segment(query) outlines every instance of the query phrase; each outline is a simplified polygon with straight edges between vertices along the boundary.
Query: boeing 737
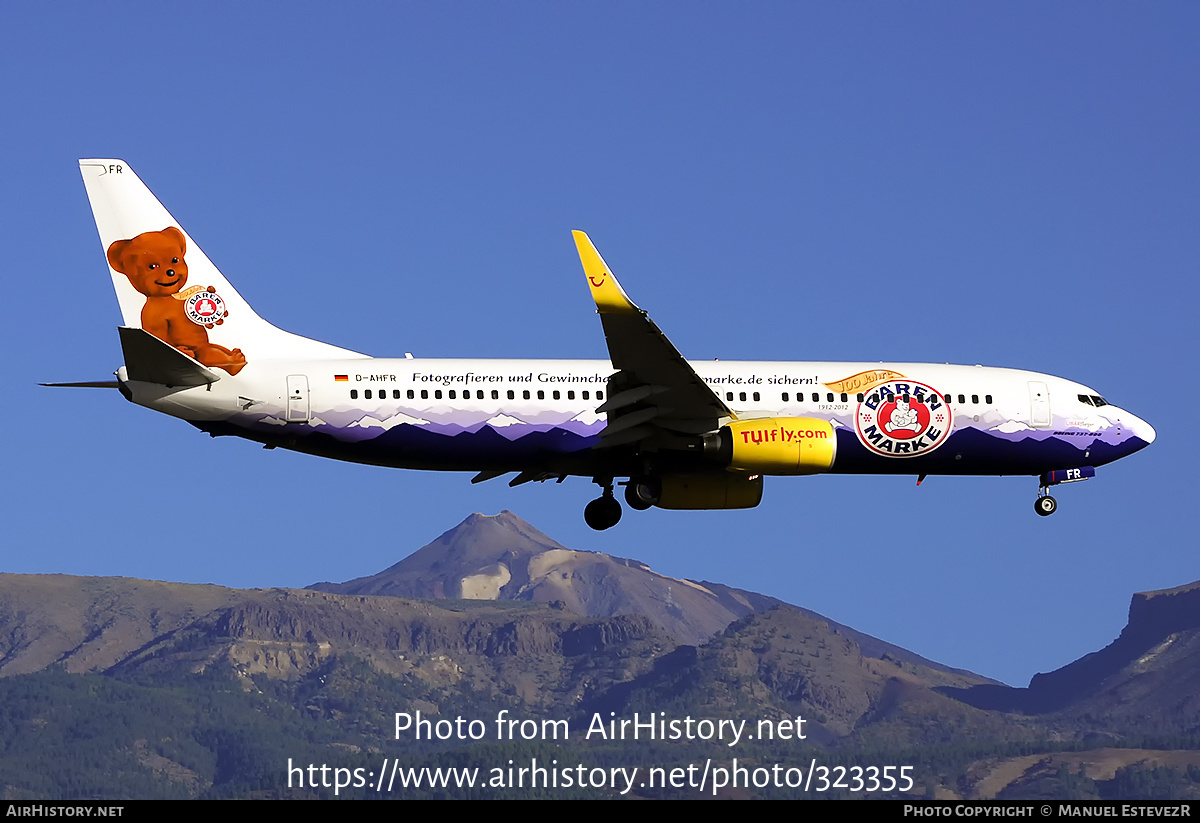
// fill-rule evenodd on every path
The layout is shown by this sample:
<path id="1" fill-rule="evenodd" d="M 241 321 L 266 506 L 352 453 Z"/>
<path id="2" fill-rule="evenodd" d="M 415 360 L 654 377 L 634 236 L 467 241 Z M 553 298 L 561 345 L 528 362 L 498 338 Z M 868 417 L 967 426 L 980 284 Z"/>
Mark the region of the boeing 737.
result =
<path id="1" fill-rule="evenodd" d="M 276 448 L 367 464 L 400 468 L 475 472 L 473 483 L 515 473 L 509 485 L 579 476 L 592 479 L 603 492 L 584 509 L 585 521 L 596 530 L 616 525 L 623 510 L 613 491 L 619 480 L 631 509 L 727 509 L 756 507 L 763 496 L 764 476 L 830 473 L 912 475 L 1016 475 L 1038 476 L 1037 514 L 1050 515 L 1058 508 L 1049 487 L 1093 477 L 1096 468 L 1141 450 L 1156 438 L 1151 425 L 1108 402 L 1093 388 L 1058 377 L 1007 368 L 906 363 L 808 362 L 689 362 L 626 293 L 585 233 L 573 232 L 583 271 L 601 321 L 610 357 L 606 360 L 379 359 L 280 330 L 258 316 L 134 173 L 121 160 L 89 159 L 79 163 L 124 321 L 118 329 L 125 362 L 113 382 L 54 384 L 115 387 L 132 402 L 185 420 L 212 436 L 235 435 Z"/>

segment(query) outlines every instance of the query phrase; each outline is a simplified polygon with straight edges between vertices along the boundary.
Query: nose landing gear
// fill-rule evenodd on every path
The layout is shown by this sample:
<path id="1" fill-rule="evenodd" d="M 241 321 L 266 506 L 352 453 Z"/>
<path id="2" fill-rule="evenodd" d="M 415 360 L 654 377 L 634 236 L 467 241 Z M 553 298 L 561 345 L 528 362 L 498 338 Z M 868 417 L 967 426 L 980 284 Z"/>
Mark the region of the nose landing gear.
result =
<path id="1" fill-rule="evenodd" d="M 1047 493 L 1050 486 L 1081 481 L 1095 476 L 1095 468 L 1087 466 L 1070 469 L 1047 471 L 1040 476 L 1040 485 L 1038 497 L 1035 502 L 1035 510 L 1039 516 L 1049 516 L 1057 510 L 1057 501 Z"/>

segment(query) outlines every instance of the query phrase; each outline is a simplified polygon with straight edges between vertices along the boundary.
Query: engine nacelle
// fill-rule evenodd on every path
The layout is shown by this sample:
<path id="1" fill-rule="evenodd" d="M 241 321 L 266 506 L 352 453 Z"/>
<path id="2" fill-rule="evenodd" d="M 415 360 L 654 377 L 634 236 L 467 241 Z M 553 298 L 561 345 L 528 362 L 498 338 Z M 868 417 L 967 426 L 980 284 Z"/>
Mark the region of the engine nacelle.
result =
<path id="1" fill-rule="evenodd" d="M 665 475 L 658 479 L 661 489 L 656 506 L 666 509 L 729 509 L 752 508 L 758 505 L 762 498 L 763 490 L 763 479 L 761 475 L 750 475 L 728 472 L 714 471 L 706 473 Z"/>
<path id="2" fill-rule="evenodd" d="M 774 417 L 731 422 L 714 435 L 706 435 L 705 453 L 723 462 L 730 470 L 755 474 L 786 475 L 804 475 L 826 472 L 832 468 L 836 455 L 836 437 L 832 424 L 825 420 L 803 417 Z"/>

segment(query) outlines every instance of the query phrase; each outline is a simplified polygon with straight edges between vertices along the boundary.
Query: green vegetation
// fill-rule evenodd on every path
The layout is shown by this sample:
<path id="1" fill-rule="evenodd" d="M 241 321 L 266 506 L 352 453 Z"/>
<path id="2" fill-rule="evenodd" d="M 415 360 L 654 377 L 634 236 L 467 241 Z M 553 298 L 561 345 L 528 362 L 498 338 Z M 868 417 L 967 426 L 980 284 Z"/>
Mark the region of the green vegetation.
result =
<path id="1" fill-rule="evenodd" d="M 1044 741 L 965 741 L 936 745 L 877 747 L 845 740 L 836 748 L 812 746 L 809 741 L 743 741 L 736 747 L 704 741 L 582 740 L 595 706 L 583 706 L 571 718 L 572 740 L 559 743 L 537 740 L 496 741 L 493 720 L 502 708 L 517 718 L 537 717 L 514 700 L 449 686 L 432 687 L 416 678 L 385 675 L 353 656 L 332 657 L 319 670 L 294 680 L 249 679 L 228 674 L 136 676 L 71 675 L 56 671 L 0 679 L 0 789 L 9 799 L 256 798 L 334 797 L 331 772 L 308 786 L 308 764 L 336 766 L 359 781 L 336 792 L 339 797 L 380 797 L 374 785 L 379 769 L 479 769 L 476 787 L 395 787 L 387 796 L 413 798 L 611 797 L 612 790 L 577 786 L 500 788 L 485 786 L 492 769 L 520 768 L 536 761 L 541 767 L 640 768 L 638 783 L 647 781 L 650 767 L 684 769 L 693 764 L 728 765 L 734 757 L 745 768 L 782 766 L 807 769 L 812 761 L 831 770 L 876 764 L 910 766 L 915 785 L 908 796 L 930 796 L 940 790 L 967 791 L 971 766 L 983 761 L 1086 750 L 1083 744 Z M 695 671 L 695 652 L 683 650 L 656 685 L 627 690 L 620 708 L 603 709 L 602 716 L 665 711 L 668 717 L 758 717 L 763 707 L 748 704 L 720 673 Z M 1200 798 L 1200 770 L 1136 765 L 1120 769 L 1112 780 L 1094 781 L 1079 768 L 1060 765 L 1011 786 L 1011 797 L 1069 799 Z M 432 718 L 476 718 L 488 722 L 487 738 L 476 742 L 395 740 L 394 714 L 416 707 Z M 833 786 L 822 792 L 782 788 L 734 790 L 732 796 L 835 798 L 862 797 L 863 792 Z M 691 787 L 638 787 L 639 797 L 695 797 Z M 1195 737 L 1160 741 L 1174 748 L 1197 749 Z"/>

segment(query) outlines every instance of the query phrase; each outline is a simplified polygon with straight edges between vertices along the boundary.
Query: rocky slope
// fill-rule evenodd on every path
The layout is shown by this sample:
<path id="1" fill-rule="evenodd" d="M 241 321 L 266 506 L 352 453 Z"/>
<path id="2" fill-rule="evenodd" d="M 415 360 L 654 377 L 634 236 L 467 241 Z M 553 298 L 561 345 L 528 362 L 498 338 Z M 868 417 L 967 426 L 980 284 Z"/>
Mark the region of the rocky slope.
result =
<path id="1" fill-rule="evenodd" d="M 0 676 L 28 673 L 56 666 L 73 673 L 202 673 L 214 667 L 248 678 L 294 679 L 309 676 L 338 655 L 352 655 L 393 676 L 411 676 L 429 686 L 456 686 L 484 694 L 505 692 L 533 706 L 582 700 L 592 688 L 631 678 L 673 644 L 642 616 L 592 620 L 557 610 L 488 603 L 456 605 L 283 589 L 246 590 L 112 578 L 87 578 L 64 576 L 0 575 Z"/>
<path id="2" fill-rule="evenodd" d="M 1120 734 L 1195 734 L 1200 728 L 1200 581 L 1171 589 L 1134 594 L 1130 607 L 1128 623 L 1117 639 L 1103 649 L 1087 655 L 1052 672 L 1036 675 L 1026 689 L 987 685 L 952 694 L 965 702 L 987 709 L 1097 718 L 1100 729 Z"/>
<path id="3" fill-rule="evenodd" d="M 438 599 L 510 600 L 558 605 L 575 614 L 595 618 L 637 614 L 643 615 L 679 644 L 698 645 L 706 642 L 737 620 L 787 604 L 775 598 L 713 582 L 673 578 L 657 572 L 641 561 L 601 553 L 569 549 L 507 510 L 493 516 L 474 514 L 421 549 L 378 574 L 341 583 L 317 583 L 308 588 L 328 592 Z M 813 619 L 826 623 L 832 632 L 851 639 L 867 656 L 937 669 L 953 677 L 965 677 L 974 682 L 986 680 L 971 673 L 946 667 L 899 647 L 832 621 L 816 612 L 790 606 Z"/>

